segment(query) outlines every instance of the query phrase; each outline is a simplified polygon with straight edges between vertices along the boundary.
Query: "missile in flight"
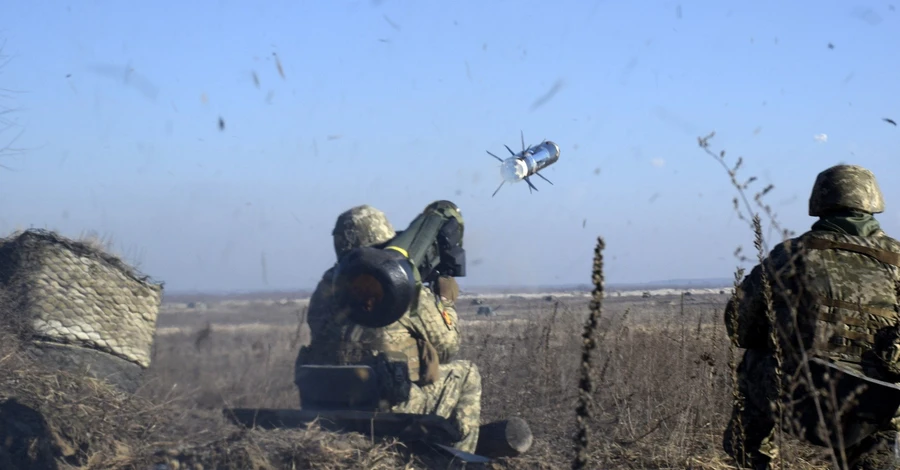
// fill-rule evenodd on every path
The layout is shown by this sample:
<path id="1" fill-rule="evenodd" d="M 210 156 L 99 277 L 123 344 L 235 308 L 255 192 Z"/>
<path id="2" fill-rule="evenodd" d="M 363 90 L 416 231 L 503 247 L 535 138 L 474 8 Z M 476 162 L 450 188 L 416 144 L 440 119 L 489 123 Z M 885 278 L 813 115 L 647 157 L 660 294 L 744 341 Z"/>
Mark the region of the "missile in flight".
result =
<path id="1" fill-rule="evenodd" d="M 522 131 L 521 136 L 522 150 L 518 153 L 513 152 L 509 147 L 505 146 L 512 156 L 504 160 L 489 151 L 487 153 L 502 163 L 500 169 L 502 180 L 500 185 L 494 192 L 492 197 L 496 195 L 505 183 L 514 183 L 524 180 L 528 185 L 530 193 L 537 190 L 529 178 L 536 175 L 553 185 L 548 179 L 538 172 L 558 161 L 560 154 L 559 146 L 553 142 L 546 140 L 535 146 L 530 145 L 526 148 L 524 142 L 524 135 Z"/>

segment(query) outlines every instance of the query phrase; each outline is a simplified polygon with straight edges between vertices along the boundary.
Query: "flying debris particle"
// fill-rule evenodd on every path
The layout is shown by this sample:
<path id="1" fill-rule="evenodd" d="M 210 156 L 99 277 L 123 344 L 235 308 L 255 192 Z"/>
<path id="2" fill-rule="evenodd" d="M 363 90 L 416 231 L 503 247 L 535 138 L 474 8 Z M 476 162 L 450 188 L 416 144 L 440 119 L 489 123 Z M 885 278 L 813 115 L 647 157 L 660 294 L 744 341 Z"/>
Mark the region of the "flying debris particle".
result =
<path id="1" fill-rule="evenodd" d="M 462 195 L 462 191 L 458 189 L 454 191 L 456 196 L 460 196 Z"/>
<path id="2" fill-rule="evenodd" d="M 882 19 L 879 15 L 870 8 L 862 7 L 856 7 L 851 15 L 873 26 L 881 23 Z"/>
<path id="3" fill-rule="evenodd" d="M 260 86 L 260 81 L 256 72 L 254 71 L 252 71 L 252 77 L 255 85 L 259 90 Z"/>
<path id="4" fill-rule="evenodd" d="M 221 117 L 219 117 L 218 122 L 218 126 L 220 130 L 220 131 L 224 131 L 225 127 L 225 122 L 223 118 Z"/>
<path id="5" fill-rule="evenodd" d="M 763 127 L 756 127 L 753 132 L 754 135 L 758 135 L 761 132 L 762 128 Z"/>
<path id="6" fill-rule="evenodd" d="M 118 80 L 122 80 L 123 83 L 136 89 L 153 102 L 158 94 L 159 89 L 147 79 L 136 72 L 134 68 L 129 65 L 124 67 L 111 65 L 94 65 L 89 67 L 95 74 Z"/>
<path id="7" fill-rule="evenodd" d="M 582 228 L 585 228 L 586 226 L 586 219 L 584 219 L 582 224 Z"/>
<path id="8" fill-rule="evenodd" d="M 572 147 L 573 149 L 574 150 L 578 150 L 580 148 L 579 144 L 575 143 L 575 145 L 574 143 Z"/>
<path id="9" fill-rule="evenodd" d="M 637 66 L 638 66 L 639 62 L 636 57 L 632 57 L 622 70 L 620 81 L 621 85 L 626 85 L 628 82 L 630 76 Z"/>
<path id="10" fill-rule="evenodd" d="M 895 126 L 897 126 L 897 123 L 893 120 L 889 118 L 883 118 L 884 121 L 891 124 Z"/>
<path id="11" fill-rule="evenodd" d="M 818 134 L 814 136 L 814 139 L 818 142 L 822 143 L 827 142 L 827 135 L 825 134 Z"/>
<path id="12" fill-rule="evenodd" d="M 390 43 L 390 40 L 385 38 L 379 38 L 378 40 L 383 43 Z"/>
<path id="13" fill-rule="evenodd" d="M 679 19 L 683 18 L 682 17 L 682 7 L 679 3 L 676 7 L 676 17 Z"/>
<path id="14" fill-rule="evenodd" d="M 274 96 L 274 91 L 269 91 L 266 97 L 266 103 L 268 104 L 272 104 Z"/>
<path id="15" fill-rule="evenodd" d="M 202 93 L 200 98 L 201 102 L 201 103 L 206 104 L 208 103 L 208 98 L 206 94 L 204 93 Z"/>
<path id="16" fill-rule="evenodd" d="M 387 15 L 383 15 L 384 20 L 394 29 L 397 31 L 401 30 L 400 26 L 391 20 Z"/>
<path id="17" fill-rule="evenodd" d="M 469 81 L 472 81 L 471 70 L 470 72 L 470 67 L 467 61 L 465 61 L 466 74 Z"/>
<path id="18" fill-rule="evenodd" d="M 71 78 L 72 74 L 70 73 L 66 75 L 66 78 Z"/>
<path id="19" fill-rule="evenodd" d="M 835 47 L 832 42 L 831 44 L 830 41 L 827 45 L 828 48 L 833 50 Z"/>
<path id="20" fill-rule="evenodd" d="M 654 110 L 654 114 L 662 121 L 673 128 L 677 128 L 683 133 L 692 135 L 697 133 L 696 127 L 688 120 L 682 116 L 674 114 L 665 108 L 658 105 Z"/>
<path id="21" fill-rule="evenodd" d="M 275 59 L 276 63 L 276 66 L 280 76 L 284 79 L 285 79 L 285 73 L 284 73 L 282 65 L 278 56 L 277 57 L 277 53 L 273 52 L 272 54 Z"/>
<path id="22" fill-rule="evenodd" d="M 562 88 L 564 84 L 564 82 L 560 77 L 553 85 L 545 94 L 540 97 L 533 103 L 531 107 L 531 112 L 542 106 L 551 100 Z"/>
<path id="23" fill-rule="evenodd" d="M 482 48 L 483 51 L 486 51 L 488 47 L 487 43 L 483 43 Z"/>
<path id="24" fill-rule="evenodd" d="M 343 135 L 336 134 L 338 135 L 329 135 L 327 136 L 327 140 L 331 141 L 333 140 L 337 140 L 343 137 L 341 136 Z"/>
<path id="25" fill-rule="evenodd" d="M 597 167 L 596 169 L 595 167 L 594 173 L 595 175 L 599 175 L 601 172 L 601 168 Z"/>

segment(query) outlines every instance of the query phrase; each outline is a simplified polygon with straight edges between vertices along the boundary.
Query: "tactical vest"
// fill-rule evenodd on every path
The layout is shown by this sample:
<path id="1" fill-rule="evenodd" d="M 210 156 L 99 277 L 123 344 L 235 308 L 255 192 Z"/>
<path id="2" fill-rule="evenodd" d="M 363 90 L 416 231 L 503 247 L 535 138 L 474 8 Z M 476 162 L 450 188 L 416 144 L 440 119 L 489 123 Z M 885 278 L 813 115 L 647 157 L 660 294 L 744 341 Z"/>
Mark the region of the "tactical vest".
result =
<path id="1" fill-rule="evenodd" d="M 793 260 L 800 266 L 801 282 L 793 288 L 800 291 L 801 305 L 798 314 L 801 335 L 811 355 L 859 364 L 863 353 L 872 349 L 877 331 L 896 323 L 898 318 L 898 305 L 897 282 L 900 278 L 900 248 L 894 239 L 883 236 L 883 232 L 869 238 L 827 231 L 810 231 L 796 240 L 803 256 Z"/>
<path id="2" fill-rule="evenodd" d="M 379 353 L 384 352 L 394 360 L 407 362 L 409 372 L 409 379 L 413 382 L 418 381 L 420 368 L 418 346 L 415 338 L 411 336 L 401 320 L 385 327 L 379 328 L 369 328 L 353 324 L 344 325 L 343 334 L 337 346 L 338 354 L 338 362 L 342 364 L 353 364 L 364 363 Z"/>
<path id="3" fill-rule="evenodd" d="M 314 299 L 318 302 L 309 309 L 309 324 L 313 334 L 310 344 L 301 348 L 296 365 L 311 364 L 324 364 L 333 365 L 370 364 L 380 353 L 384 353 L 396 362 L 405 362 L 408 367 L 410 381 L 419 381 L 420 361 L 417 341 L 409 332 L 405 325 L 406 315 L 399 321 L 382 328 L 369 328 L 355 324 L 345 317 L 340 316 L 330 298 L 330 283 L 323 281 L 318 288 Z"/>

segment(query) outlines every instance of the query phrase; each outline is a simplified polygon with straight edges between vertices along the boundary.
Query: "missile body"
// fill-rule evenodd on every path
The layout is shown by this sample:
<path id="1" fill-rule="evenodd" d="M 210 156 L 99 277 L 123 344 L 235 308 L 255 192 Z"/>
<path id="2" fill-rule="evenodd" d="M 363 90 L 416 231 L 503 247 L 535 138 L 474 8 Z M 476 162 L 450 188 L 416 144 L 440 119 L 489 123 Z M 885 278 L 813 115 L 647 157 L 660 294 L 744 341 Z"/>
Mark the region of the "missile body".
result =
<path id="1" fill-rule="evenodd" d="M 524 143 L 524 136 L 522 136 L 522 144 L 523 150 L 515 154 L 508 146 L 506 147 L 512 156 L 504 160 L 488 151 L 487 153 L 501 162 L 500 171 L 502 182 L 492 195 L 496 195 L 504 183 L 514 183 L 525 180 L 529 187 L 529 191 L 538 190 L 530 181 L 529 177 L 536 175 L 552 185 L 550 181 L 538 172 L 557 162 L 560 155 L 560 150 L 558 145 L 551 141 L 545 141 L 538 145 L 525 148 Z"/>

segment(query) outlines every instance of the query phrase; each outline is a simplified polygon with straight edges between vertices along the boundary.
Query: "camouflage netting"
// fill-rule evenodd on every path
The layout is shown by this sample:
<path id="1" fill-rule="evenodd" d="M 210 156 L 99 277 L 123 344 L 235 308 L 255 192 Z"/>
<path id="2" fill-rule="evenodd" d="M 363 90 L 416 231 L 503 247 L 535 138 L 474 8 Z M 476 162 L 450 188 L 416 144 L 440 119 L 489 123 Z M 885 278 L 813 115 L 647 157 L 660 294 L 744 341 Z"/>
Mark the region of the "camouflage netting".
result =
<path id="1" fill-rule="evenodd" d="M 41 348 L 39 354 L 57 359 L 94 353 L 78 350 L 87 348 L 109 354 L 144 368 L 149 367 L 163 285 L 152 281 L 118 259 L 89 244 L 70 240 L 51 232 L 39 230 L 28 230 L 0 240 L 0 296 L 6 299 L 4 320 Z M 88 357 L 75 361 L 81 363 L 97 362 Z"/>

